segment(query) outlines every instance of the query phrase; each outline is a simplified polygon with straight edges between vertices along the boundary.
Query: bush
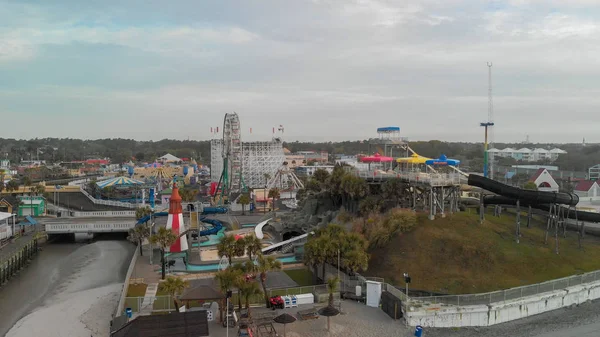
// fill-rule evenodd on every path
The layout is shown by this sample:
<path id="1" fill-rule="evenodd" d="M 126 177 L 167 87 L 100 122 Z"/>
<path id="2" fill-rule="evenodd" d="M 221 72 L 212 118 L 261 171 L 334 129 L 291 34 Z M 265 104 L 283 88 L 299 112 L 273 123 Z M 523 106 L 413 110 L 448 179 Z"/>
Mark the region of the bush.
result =
<path id="1" fill-rule="evenodd" d="M 353 220 L 354 218 L 346 209 L 342 207 L 339 212 L 337 216 L 337 221 L 342 224 L 348 223 L 349 222 Z"/>
<path id="2" fill-rule="evenodd" d="M 385 246 L 394 236 L 400 233 L 408 232 L 414 228 L 417 222 L 417 215 L 411 210 L 395 208 L 383 215 L 374 213 L 365 218 L 356 219 L 352 224 L 353 231 L 362 234 L 368 240 L 370 248 L 376 248 Z"/>

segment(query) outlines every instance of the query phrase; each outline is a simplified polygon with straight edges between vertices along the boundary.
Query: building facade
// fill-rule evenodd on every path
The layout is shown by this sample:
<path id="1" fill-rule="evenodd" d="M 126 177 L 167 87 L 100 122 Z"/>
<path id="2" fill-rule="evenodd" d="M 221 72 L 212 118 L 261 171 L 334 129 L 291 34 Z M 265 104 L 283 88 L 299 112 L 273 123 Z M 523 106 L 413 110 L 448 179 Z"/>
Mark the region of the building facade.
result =
<path id="1" fill-rule="evenodd" d="M 533 149 L 525 148 L 515 149 L 511 148 L 499 149 L 493 148 L 488 150 L 488 152 L 492 158 L 511 158 L 518 161 L 523 161 L 530 162 L 546 160 L 551 161 L 555 161 L 562 154 L 566 154 L 567 152 L 561 149 L 556 148 L 549 150 L 541 148 L 537 148 Z"/>
<path id="2" fill-rule="evenodd" d="M 38 196 L 19 196 L 20 204 L 18 210 L 18 216 L 24 217 L 25 216 L 40 216 L 45 215 L 46 209 L 46 201 L 44 197 Z"/>

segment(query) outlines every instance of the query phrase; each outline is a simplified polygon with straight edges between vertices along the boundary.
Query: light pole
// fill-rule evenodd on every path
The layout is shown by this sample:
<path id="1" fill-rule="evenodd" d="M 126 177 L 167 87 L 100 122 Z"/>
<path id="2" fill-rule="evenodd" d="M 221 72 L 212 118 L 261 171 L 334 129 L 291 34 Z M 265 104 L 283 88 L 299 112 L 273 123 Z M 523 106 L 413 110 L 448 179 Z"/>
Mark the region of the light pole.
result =
<path id="1" fill-rule="evenodd" d="M 486 122 L 484 123 L 480 123 L 480 127 L 484 127 L 485 131 L 484 152 L 484 166 L 483 171 L 484 177 L 488 177 L 488 128 L 494 126 L 494 122 Z"/>
<path id="2" fill-rule="evenodd" d="M 408 300 L 409 284 L 410 282 L 411 284 L 411 278 L 409 274 L 405 272 L 403 276 L 404 276 L 405 283 L 406 289 L 406 300 Z"/>

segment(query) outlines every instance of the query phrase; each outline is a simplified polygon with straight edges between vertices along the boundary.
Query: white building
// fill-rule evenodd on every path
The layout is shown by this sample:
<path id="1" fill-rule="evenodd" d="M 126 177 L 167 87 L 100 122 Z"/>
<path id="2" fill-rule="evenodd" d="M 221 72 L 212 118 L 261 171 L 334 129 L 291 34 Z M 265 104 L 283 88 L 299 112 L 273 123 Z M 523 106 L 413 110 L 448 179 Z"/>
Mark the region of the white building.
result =
<path id="1" fill-rule="evenodd" d="M 358 156 L 355 155 L 351 156 L 345 156 L 345 155 L 335 160 L 336 165 L 337 164 L 346 164 L 355 168 L 359 170 L 368 170 L 369 166 L 369 164 L 360 162 L 359 163 Z"/>
<path id="2" fill-rule="evenodd" d="M 316 170 L 321 169 L 326 170 L 330 175 L 333 171 L 334 167 L 333 165 L 316 165 L 314 166 L 302 166 L 298 167 L 295 169 L 297 174 L 299 175 L 312 176 L 315 172 Z"/>
<path id="3" fill-rule="evenodd" d="M 561 149 L 556 148 L 548 150 L 541 148 L 537 148 L 533 149 L 525 148 L 517 149 L 511 148 L 499 149 L 494 148 L 487 150 L 491 158 L 512 158 L 518 161 L 539 161 L 544 160 L 555 161 L 562 154 L 566 154 L 567 152 Z"/>

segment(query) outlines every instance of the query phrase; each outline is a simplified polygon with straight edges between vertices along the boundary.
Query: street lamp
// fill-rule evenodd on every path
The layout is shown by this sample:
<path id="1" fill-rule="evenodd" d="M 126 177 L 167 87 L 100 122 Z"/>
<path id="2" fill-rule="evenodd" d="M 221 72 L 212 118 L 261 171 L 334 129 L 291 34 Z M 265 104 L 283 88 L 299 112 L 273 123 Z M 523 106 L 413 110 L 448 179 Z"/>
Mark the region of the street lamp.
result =
<path id="1" fill-rule="evenodd" d="M 403 275 L 404 277 L 406 288 L 406 297 L 408 300 L 409 285 L 411 282 L 411 278 L 409 274 L 405 272 Z"/>

